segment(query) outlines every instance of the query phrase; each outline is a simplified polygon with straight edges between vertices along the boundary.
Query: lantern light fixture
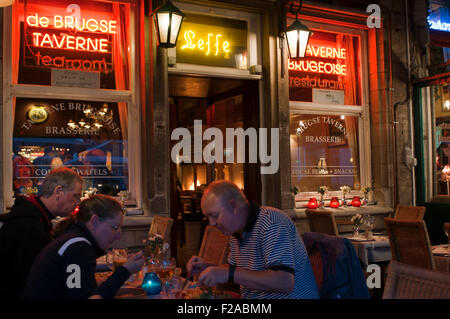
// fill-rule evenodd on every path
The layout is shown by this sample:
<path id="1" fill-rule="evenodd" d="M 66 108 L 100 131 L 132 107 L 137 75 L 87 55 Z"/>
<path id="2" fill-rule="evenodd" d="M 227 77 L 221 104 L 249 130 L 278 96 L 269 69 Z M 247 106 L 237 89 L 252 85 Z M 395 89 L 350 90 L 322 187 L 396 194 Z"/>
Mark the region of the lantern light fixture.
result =
<path id="1" fill-rule="evenodd" d="M 299 6 L 296 12 L 296 20 L 288 27 L 286 29 L 285 33 L 288 46 L 288 50 L 290 59 L 293 59 L 305 56 L 306 50 L 310 35 L 312 34 L 312 31 L 298 20 L 298 15 L 300 10 L 302 6 L 302 1 L 300 1 Z M 292 10 L 293 4 L 291 4 L 291 12 Z"/>
<path id="2" fill-rule="evenodd" d="M 0 0 L 0 7 L 5 7 L 9 6 L 13 4 L 15 0 Z"/>
<path id="3" fill-rule="evenodd" d="M 157 32 L 158 46 L 166 48 L 172 48 L 176 46 L 178 35 L 181 28 L 181 24 L 185 16 L 178 8 L 174 6 L 170 0 L 168 0 L 166 3 L 159 7 L 153 12 L 150 14 L 154 17 L 156 32 Z"/>

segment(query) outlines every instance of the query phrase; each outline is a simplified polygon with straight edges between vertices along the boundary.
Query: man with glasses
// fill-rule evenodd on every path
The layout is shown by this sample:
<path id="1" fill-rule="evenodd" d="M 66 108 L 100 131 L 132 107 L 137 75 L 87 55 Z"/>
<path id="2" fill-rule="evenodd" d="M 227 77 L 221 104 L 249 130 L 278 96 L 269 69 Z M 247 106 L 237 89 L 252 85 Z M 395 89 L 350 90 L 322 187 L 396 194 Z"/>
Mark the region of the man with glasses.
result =
<path id="1" fill-rule="evenodd" d="M 15 201 L 9 213 L 0 215 L 0 221 L 4 224 L 0 229 L 0 254 L 2 261 L 0 265 L 0 297 L 15 298 L 19 297 L 25 285 L 28 274 L 35 258 L 45 245 L 52 241 L 52 220 L 57 216 L 65 217 L 70 215 L 79 204 L 82 190 L 82 178 L 74 171 L 68 168 L 62 167 L 52 170 L 46 177 L 42 185 L 41 196 L 18 196 Z"/>

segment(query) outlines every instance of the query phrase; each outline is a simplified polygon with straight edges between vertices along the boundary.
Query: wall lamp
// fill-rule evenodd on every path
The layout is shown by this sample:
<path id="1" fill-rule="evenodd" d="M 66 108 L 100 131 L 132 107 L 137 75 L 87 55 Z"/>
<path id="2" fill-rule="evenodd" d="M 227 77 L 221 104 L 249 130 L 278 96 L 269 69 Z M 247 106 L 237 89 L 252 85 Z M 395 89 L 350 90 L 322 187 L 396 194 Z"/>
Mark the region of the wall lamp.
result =
<path id="1" fill-rule="evenodd" d="M 174 6 L 170 0 L 167 1 L 167 2 L 156 9 L 149 15 L 155 18 L 155 28 L 157 33 L 158 45 L 159 47 L 168 48 L 172 48 L 176 46 L 178 35 L 181 28 L 181 24 L 185 16 L 178 8 Z"/>
<path id="2" fill-rule="evenodd" d="M 302 0 L 299 3 L 298 8 L 296 12 L 296 19 L 293 24 L 286 28 L 286 31 L 285 31 L 289 54 L 290 59 L 298 58 L 303 56 L 304 58 L 309 38 L 312 33 L 307 27 L 298 20 L 298 15 L 300 10 L 302 6 Z M 291 1 L 291 12 L 293 13 L 292 9 L 294 1 Z"/>

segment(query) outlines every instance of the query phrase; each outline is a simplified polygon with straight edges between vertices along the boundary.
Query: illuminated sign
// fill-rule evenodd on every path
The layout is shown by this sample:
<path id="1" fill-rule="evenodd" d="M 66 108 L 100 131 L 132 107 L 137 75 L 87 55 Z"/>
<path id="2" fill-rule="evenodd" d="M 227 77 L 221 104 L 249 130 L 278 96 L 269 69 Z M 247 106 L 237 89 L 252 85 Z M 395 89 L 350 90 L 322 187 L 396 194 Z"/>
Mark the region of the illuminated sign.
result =
<path id="1" fill-rule="evenodd" d="M 450 32 L 450 23 L 441 22 L 440 20 L 436 21 L 431 21 L 429 20 L 430 29 L 432 29 L 440 31 L 445 31 Z"/>
<path id="2" fill-rule="evenodd" d="M 296 88 L 320 88 L 338 90 L 345 90 L 345 84 L 339 81 L 328 79 L 322 79 L 316 76 L 310 77 L 307 75 L 303 77 L 290 76 L 289 81 L 289 87 Z"/>
<path id="3" fill-rule="evenodd" d="M 248 41 L 247 34 L 247 22 L 243 20 L 238 20 L 222 18 L 193 14 L 187 14 L 182 24 L 179 35 L 179 40 L 176 47 L 176 63 L 182 63 L 235 68 L 248 70 L 247 55 L 248 57 L 247 46 Z"/>
<path id="4" fill-rule="evenodd" d="M 26 43 L 24 47 L 25 57 L 24 63 L 26 66 L 50 68 L 58 68 L 70 70 L 91 71 L 98 71 L 104 73 L 109 73 L 112 69 L 112 45 L 113 37 L 117 32 L 117 21 L 113 20 L 89 18 L 89 19 L 60 15 L 46 16 L 35 13 L 26 16 L 24 29 Z"/>
<path id="5" fill-rule="evenodd" d="M 220 54 L 224 54 L 225 58 L 229 58 L 230 48 L 230 43 L 221 39 L 223 38 L 222 34 L 216 34 L 208 33 L 205 40 L 200 38 L 197 41 L 195 32 L 191 30 L 184 31 L 184 38 L 185 44 L 181 46 L 181 50 L 189 49 L 192 50 L 196 49 L 204 52 L 207 57 L 211 53 L 211 48 L 213 48 L 213 53 L 216 57 Z"/>
<path id="6" fill-rule="evenodd" d="M 306 72 L 327 74 L 338 75 L 346 75 L 347 71 L 346 64 L 344 63 L 317 61 L 308 59 L 292 60 L 288 59 L 288 67 L 290 71 L 297 71 Z M 307 47 L 305 56 L 322 58 L 338 60 L 346 60 L 346 49 L 338 49 L 329 47 L 321 46 L 316 46 L 308 45 Z"/>

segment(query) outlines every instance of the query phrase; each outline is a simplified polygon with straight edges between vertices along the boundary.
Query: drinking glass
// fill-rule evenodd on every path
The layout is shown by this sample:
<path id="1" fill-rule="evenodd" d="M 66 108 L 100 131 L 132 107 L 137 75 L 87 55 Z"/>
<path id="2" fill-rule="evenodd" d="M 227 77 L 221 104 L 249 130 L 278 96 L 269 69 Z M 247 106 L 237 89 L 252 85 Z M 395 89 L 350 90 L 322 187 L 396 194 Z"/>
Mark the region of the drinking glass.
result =
<path id="1" fill-rule="evenodd" d="M 115 271 L 116 267 L 121 266 L 127 262 L 128 256 L 128 252 L 126 248 L 124 249 L 114 249 L 112 250 L 113 262 L 113 271 Z"/>
<path id="2" fill-rule="evenodd" d="M 162 286 L 163 296 L 166 297 L 167 295 L 166 289 L 166 285 L 173 275 L 176 267 L 176 262 L 174 258 L 170 258 L 166 259 L 159 260 L 156 266 L 156 272 L 161 280 L 162 284 Z"/>

